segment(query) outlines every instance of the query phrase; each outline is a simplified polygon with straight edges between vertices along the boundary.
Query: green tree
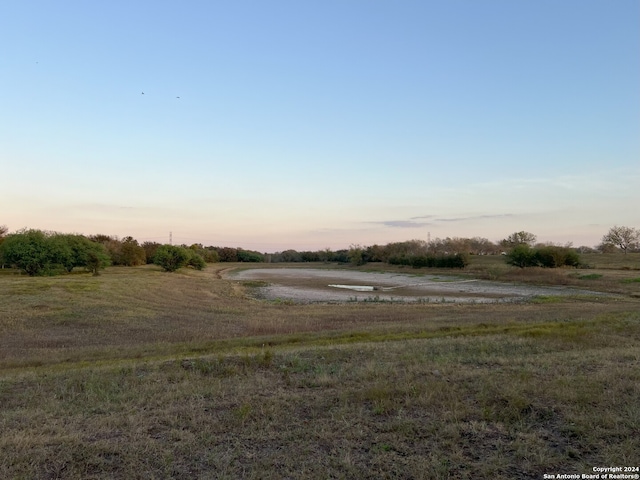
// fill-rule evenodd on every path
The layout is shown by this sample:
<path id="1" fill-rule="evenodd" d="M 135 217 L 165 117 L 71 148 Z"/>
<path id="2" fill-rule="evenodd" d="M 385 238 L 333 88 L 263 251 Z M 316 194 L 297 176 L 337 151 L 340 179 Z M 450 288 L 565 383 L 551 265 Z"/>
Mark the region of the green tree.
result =
<path id="1" fill-rule="evenodd" d="M 164 271 L 173 272 L 184 266 L 186 266 L 192 254 L 186 249 L 182 247 L 170 245 L 161 245 L 156 251 L 153 263 L 163 268 Z"/>
<path id="2" fill-rule="evenodd" d="M 300 262 L 301 260 L 301 256 L 299 252 L 293 249 L 288 249 L 278 254 L 278 261 L 281 262 Z"/>
<path id="3" fill-rule="evenodd" d="M 186 265 L 194 268 L 197 270 L 203 270 L 206 266 L 206 262 L 202 256 L 195 251 L 191 249 L 185 249 L 189 253 L 189 257 L 187 261 Z"/>
<path id="4" fill-rule="evenodd" d="M 506 257 L 506 261 L 508 264 L 522 268 L 536 266 L 538 263 L 535 250 L 531 248 L 528 244 L 524 243 L 513 247 Z"/>
<path id="5" fill-rule="evenodd" d="M 229 247 L 214 247 L 218 254 L 219 260 L 221 262 L 239 262 L 238 255 L 238 249 Z"/>
<path id="6" fill-rule="evenodd" d="M 349 250 L 343 249 L 341 249 L 334 252 L 333 252 L 331 261 L 337 262 L 340 263 L 349 263 L 350 260 L 349 255 Z"/>
<path id="7" fill-rule="evenodd" d="M 365 257 L 368 262 L 381 262 L 385 261 L 385 247 L 375 244 L 374 245 L 367 247 L 365 253 Z"/>
<path id="8" fill-rule="evenodd" d="M 618 247 L 626 254 L 629 249 L 637 248 L 640 243 L 640 230 L 631 227 L 621 226 L 614 226 L 609 231 L 602 239 L 602 244 L 611 244 Z"/>
<path id="9" fill-rule="evenodd" d="M 144 265 L 146 262 L 146 256 L 144 248 L 140 246 L 137 240 L 130 236 L 124 237 L 121 242 L 120 255 L 120 261 L 122 265 L 131 266 Z"/>
<path id="10" fill-rule="evenodd" d="M 109 266 L 111 262 L 108 254 L 102 245 L 98 244 L 94 244 L 100 248 L 95 248 L 87 252 L 87 258 L 85 267 L 88 271 L 92 272 L 94 276 L 100 275 L 99 271 Z"/>
<path id="11" fill-rule="evenodd" d="M 207 263 L 214 263 L 219 261 L 219 257 L 217 252 L 211 247 L 205 247 L 201 244 L 193 244 L 188 248 L 198 254 Z"/>
<path id="12" fill-rule="evenodd" d="M 161 245 L 160 243 L 156 242 L 149 241 L 145 241 L 141 246 L 145 252 L 146 263 L 149 264 L 153 263 L 153 261 L 156 251 Z"/>
<path id="13" fill-rule="evenodd" d="M 319 252 L 315 251 L 303 251 L 301 252 L 300 253 L 301 261 L 304 262 L 316 262 L 320 261 L 320 257 Z"/>
<path id="14" fill-rule="evenodd" d="M 353 244 L 350 247 L 348 254 L 348 257 L 351 264 L 357 266 L 364 265 L 366 262 L 364 256 L 365 250 L 361 245 Z"/>
<path id="15" fill-rule="evenodd" d="M 130 236 L 125 237 L 121 240 L 116 236 L 110 236 L 102 234 L 98 234 L 88 237 L 93 241 L 103 244 L 105 246 L 113 265 L 118 265 L 131 266 L 142 265 L 146 263 L 146 249 L 139 245 L 138 241 Z"/>
<path id="16" fill-rule="evenodd" d="M 115 237 L 103 234 L 89 235 L 89 239 L 94 242 L 102 244 L 105 248 L 110 258 L 111 264 L 116 265 L 122 265 L 121 251 L 122 243 Z"/>
<path id="17" fill-rule="evenodd" d="M 543 267 L 553 268 L 567 266 L 572 266 L 576 267 L 580 265 L 580 258 L 577 252 L 569 247 L 565 247 L 553 245 L 544 245 L 533 250 L 538 264 Z"/>
<path id="18" fill-rule="evenodd" d="M 75 267 L 84 267 L 96 274 L 95 265 L 90 268 L 88 264 L 90 256 L 95 259 L 101 258 L 100 264 L 99 268 L 104 268 L 110 263 L 106 248 L 101 244 L 93 242 L 83 235 L 73 234 L 63 234 L 57 233 L 52 235 L 51 239 L 57 247 L 57 249 L 61 249 L 60 262 L 64 267 L 67 272 L 71 272 Z"/>
<path id="19" fill-rule="evenodd" d="M 72 254 L 71 249 L 62 242 L 52 241 L 51 234 L 40 230 L 30 229 L 24 229 L 13 234 L 8 235 L 0 245 L 0 255 L 8 265 L 12 265 L 31 276 L 59 273 L 64 270 L 63 264 Z"/>
<path id="20" fill-rule="evenodd" d="M 326 263 L 331 262 L 333 258 L 333 252 L 331 248 L 327 247 L 325 248 L 319 252 L 320 260 Z"/>
<path id="21" fill-rule="evenodd" d="M 264 256 L 259 252 L 241 249 L 237 249 L 237 261 L 242 262 L 252 262 L 257 263 L 264 262 Z"/>
<path id="22" fill-rule="evenodd" d="M 212 247 L 208 246 L 200 253 L 201 255 L 207 263 L 216 263 L 220 261 L 218 252 Z"/>
<path id="23" fill-rule="evenodd" d="M 2 255 L 7 263 L 15 266 L 29 275 L 50 275 L 72 271 L 76 267 L 84 267 L 96 274 L 99 269 L 106 267 L 109 263 L 109 258 L 103 245 L 91 241 L 82 235 L 72 234 L 64 234 L 31 229 L 26 229 L 7 236 L 6 240 L 0 247 Z"/>

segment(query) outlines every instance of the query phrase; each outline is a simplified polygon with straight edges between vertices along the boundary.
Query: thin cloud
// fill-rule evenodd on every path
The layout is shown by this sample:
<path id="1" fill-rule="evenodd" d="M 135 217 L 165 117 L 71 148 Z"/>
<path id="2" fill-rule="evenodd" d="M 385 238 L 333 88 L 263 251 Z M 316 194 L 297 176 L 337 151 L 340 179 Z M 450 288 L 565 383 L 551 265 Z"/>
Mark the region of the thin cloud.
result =
<path id="1" fill-rule="evenodd" d="M 427 226 L 432 226 L 437 222 L 461 222 L 482 219 L 494 219 L 514 217 L 514 214 L 488 214 L 486 215 L 481 215 L 461 217 L 440 217 L 436 215 L 428 215 L 411 217 L 407 220 L 390 220 L 375 222 L 367 222 L 394 228 L 419 228 Z M 429 222 L 419 221 L 415 220 L 429 219 Z"/>
<path id="2" fill-rule="evenodd" d="M 433 221 L 444 222 L 455 222 L 472 220 L 483 219 L 505 218 L 514 216 L 514 214 L 497 214 L 493 215 L 482 215 L 465 217 L 443 218 L 437 218 Z"/>
<path id="3" fill-rule="evenodd" d="M 84 204 L 80 204 L 72 205 L 65 208 L 73 208 L 81 210 L 107 211 L 118 210 L 132 210 L 136 209 L 136 207 L 124 205 L 109 204 L 99 203 L 88 203 Z"/>
<path id="4" fill-rule="evenodd" d="M 376 222 L 372 222 L 379 224 L 390 227 L 395 228 L 418 228 L 430 225 L 429 223 L 421 222 L 415 222 L 411 220 L 387 220 L 389 221 Z"/>

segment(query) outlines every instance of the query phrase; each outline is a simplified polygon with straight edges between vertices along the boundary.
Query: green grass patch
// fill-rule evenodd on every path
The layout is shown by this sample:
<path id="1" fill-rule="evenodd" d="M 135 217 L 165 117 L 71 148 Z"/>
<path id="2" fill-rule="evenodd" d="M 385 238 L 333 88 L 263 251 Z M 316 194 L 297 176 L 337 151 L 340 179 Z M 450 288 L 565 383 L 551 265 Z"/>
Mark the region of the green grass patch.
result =
<path id="1" fill-rule="evenodd" d="M 270 284 L 269 282 L 258 280 L 249 280 L 245 281 L 240 282 L 244 287 L 251 288 L 260 288 L 269 286 Z"/>
<path id="2" fill-rule="evenodd" d="M 604 276 L 601 274 L 592 273 L 594 274 L 589 274 L 581 275 L 576 278 L 579 278 L 581 280 L 594 280 L 602 278 Z"/>
<path id="3" fill-rule="evenodd" d="M 640 277 L 636 277 L 638 278 L 634 278 L 626 279 L 622 280 L 622 283 L 629 284 L 636 283 L 640 283 Z"/>
<path id="4" fill-rule="evenodd" d="M 551 295 L 539 295 L 531 298 L 531 303 L 541 304 L 560 303 L 567 300 L 566 297 Z"/>

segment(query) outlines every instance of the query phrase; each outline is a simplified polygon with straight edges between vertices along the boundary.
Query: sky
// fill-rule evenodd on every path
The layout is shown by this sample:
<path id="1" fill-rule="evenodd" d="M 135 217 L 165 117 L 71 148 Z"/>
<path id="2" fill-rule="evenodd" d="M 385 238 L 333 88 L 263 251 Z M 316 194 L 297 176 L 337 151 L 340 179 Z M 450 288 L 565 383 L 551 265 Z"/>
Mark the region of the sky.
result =
<path id="1" fill-rule="evenodd" d="M 13 231 L 28 227 L 70 233 L 134 236 L 137 240 L 238 247 L 260 251 L 336 249 L 417 239 L 479 236 L 495 242 L 521 229 L 536 234 L 540 242 L 595 246 L 613 225 L 640 227 L 640 5 L 637 0 L 355 0 L 113 1 L 106 2 L 5 0 L 0 7 L 0 222 Z"/>

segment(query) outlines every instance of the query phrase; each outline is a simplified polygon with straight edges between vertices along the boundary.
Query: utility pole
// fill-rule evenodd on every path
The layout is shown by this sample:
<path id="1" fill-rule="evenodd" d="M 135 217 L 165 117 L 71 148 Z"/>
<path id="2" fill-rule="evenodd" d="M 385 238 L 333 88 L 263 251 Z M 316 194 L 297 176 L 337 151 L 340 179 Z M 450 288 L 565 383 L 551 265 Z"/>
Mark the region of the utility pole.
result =
<path id="1" fill-rule="evenodd" d="M 170 230 L 169 239 L 169 244 L 172 245 L 172 233 Z"/>

